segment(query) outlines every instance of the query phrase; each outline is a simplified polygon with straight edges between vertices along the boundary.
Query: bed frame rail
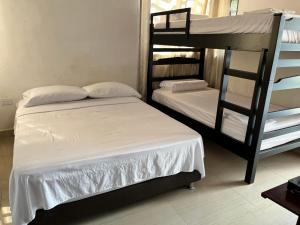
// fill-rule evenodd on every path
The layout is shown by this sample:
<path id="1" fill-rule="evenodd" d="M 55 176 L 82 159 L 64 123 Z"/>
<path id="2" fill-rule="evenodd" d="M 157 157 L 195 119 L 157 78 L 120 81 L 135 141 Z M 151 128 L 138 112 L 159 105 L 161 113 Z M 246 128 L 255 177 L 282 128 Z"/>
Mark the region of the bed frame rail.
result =
<path id="1" fill-rule="evenodd" d="M 273 91 L 287 90 L 292 89 L 300 88 L 300 75 L 293 75 L 295 76 L 291 76 L 283 78 L 280 79 L 275 82 L 273 87 Z"/>
<path id="2" fill-rule="evenodd" d="M 289 116 L 293 115 L 300 114 L 300 107 L 295 107 L 297 108 L 293 108 L 282 110 L 269 112 L 267 116 L 267 119 L 271 119 L 280 117 Z"/>
<path id="3" fill-rule="evenodd" d="M 170 80 L 185 79 L 198 79 L 199 77 L 199 75 L 182 75 L 180 76 L 175 76 L 171 77 L 161 76 L 153 77 L 152 80 L 153 82 L 157 82 L 162 81 L 167 79 Z"/>
<path id="4" fill-rule="evenodd" d="M 295 52 L 300 51 L 300 44 L 290 43 L 282 43 L 281 46 L 281 51 L 286 52 Z"/>
<path id="5" fill-rule="evenodd" d="M 134 203 L 171 191 L 175 189 L 188 186 L 192 183 L 201 180 L 201 175 L 197 170 L 192 172 L 183 172 L 170 176 L 157 178 L 147 181 L 122 188 L 73 202 L 65 203 L 57 206 L 49 210 L 37 210 L 35 219 L 28 225 L 55 225 L 64 224 L 62 225 L 80 224 L 90 218 L 101 216 L 108 212 L 128 205 Z"/>
<path id="6" fill-rule="evenodd" d="M 263 136 L 263 139 L 273 138 L 274 137 L 289 133 L 293 132 L 298 131 L 300 130 L 300 125 L 297 125 L 293 126 L 281 129 L 268 132 L 265 132 Z"/>
<path id="7" fill-rule="evenodd" d="M 152 32 L 183 32 L 187 35 L 189 35 L 190 29 L 190 24 L 191 8 L 182 8 L 184 9 L 179 9 L 154 13 L 151 14 L 151 24 Z M 185 27 L 181 28 L 171 28 L 170 25 L 170 16 L 176 14 L 184 14 L 182 13 L 186 13 L 186 22 Z M 154 17 L 158 17 L 156 16 L 166 16 L 166 28 L 154 28 Z"/>
<path id="8" fill-rule="evenodd" d="M 298 139 L 296 140 L 291 142 L 278 146 L 268 149 L 261 151 L 260 156 L 260 158 L 264 158 L 272 156 L 276 154 L 277 154 L 291 150 L 295 149 L 300 147 L 300 139 Z"/>
<path id="9" fill-rule="evenodd" d="M 277 68 L 283 68 L 296 67 L 300 67 L 300 59 L 281 59 L 278 61 Z"/>

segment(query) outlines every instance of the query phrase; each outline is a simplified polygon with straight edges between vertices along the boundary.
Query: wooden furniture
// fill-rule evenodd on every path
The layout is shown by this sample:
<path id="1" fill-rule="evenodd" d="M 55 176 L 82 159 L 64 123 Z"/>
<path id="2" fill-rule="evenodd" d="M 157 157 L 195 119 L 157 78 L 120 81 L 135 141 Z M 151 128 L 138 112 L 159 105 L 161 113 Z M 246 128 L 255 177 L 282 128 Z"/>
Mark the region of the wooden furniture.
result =
<path id="1" fill-rule="evenodd" d="M 280 185 L 264 192 L 260 195 L 262 195 L 262 197 L 267 198 L 275 202 L 281 206 L 292 212 L 298 216 L 298 218 L 297 225 L 300 225 L 300 195 L 297 195 L 290 192 L 287 188 L 287 183 Z"/>
<path id="2" fill-rule="evenodd" d="M 254 182 L 257 165 L 260 159 L 300 147 L 300 139 L 281 145 L 261 151 L 261 144 L 263 140 L 294 132 L 300 130 L 300 125 L 285 128 L 269 132 L 264 132 L 265 123 L 269 119 L 294 115 L 300 113 L 300 107 L 271 112 L 269 110 L 272 92 L 298 88 L 300 88 L 300 76 L 298 75 L 283 78 L 276 81 L 275 76 L 278 68 L 283 68 L 300 67 L 300 59 L 279 59 L 280 52 L 300 52 L 300 44 L 282 42 L 282 35 L 284 30 L 291 30 L 300 31 L 300 17 L 291 18 L 287 20 L 282 14 L 274 14 L 272 29 L 271 33 L 249 33 L 241 34 L 237 33 L 219 34 L 190 34 L 191 14 L 191 8 L 184 9 L 174 10 L 156 13 L 151 14 L 150 35 L 148 65 L 147 90 L 147 102 L 151 105 L 166 113 L 181 122 L 184 123 L 200 133 L 204 136 L 209 137 L 234 153 L 247 160 L 247 168 L 245 178 L 245 182 L 250 183 Z M 181 79 L 185 78 L 204 79 L 205 48 L 219 49 L 225 49 L 225 54 L 215 127 L 214 129 L 205 125 L 152 100 L 152 94 L 156 82 L 168 79 Z M 229 77 L 236 77 L 244 79 L 253 80 L 255 84 L 252 101 L 250 109 L 229 102 L 225 100 Z M 249 117 L 246 135 L 245 142 L 241 142 L 221 132 L 224 109 L 228 109 Z M 259 52 L 260 56 L 259 65 L 256 73 L 230 69 L 231 54 L 233 50 L 253 52 Z M 172 64 L 199 64 L 199 71 L 198 75 L 183 75 L 170 77 L 161 76 L 153 76 L 153 67 L 156 65 L 169 65 Z M 200 59 L 188 58 L 170 58 L 153 61 L 153 54 L 156 52 L 191 52 L 191 51 L 200 53 Z M 181 14 L 186 12 L 186 22 L 184 28 L 172 28 L 170 25 L 170 17 L 174 14 Z M 165 28 L 155 28 L 153 22 L 153 18 L 157 16 L 166 16 L 166 23 Z M 175 49 L 166 47 L 162 48 L 155 48 L 155 45 L 186 46 L 186 48 Z"/>

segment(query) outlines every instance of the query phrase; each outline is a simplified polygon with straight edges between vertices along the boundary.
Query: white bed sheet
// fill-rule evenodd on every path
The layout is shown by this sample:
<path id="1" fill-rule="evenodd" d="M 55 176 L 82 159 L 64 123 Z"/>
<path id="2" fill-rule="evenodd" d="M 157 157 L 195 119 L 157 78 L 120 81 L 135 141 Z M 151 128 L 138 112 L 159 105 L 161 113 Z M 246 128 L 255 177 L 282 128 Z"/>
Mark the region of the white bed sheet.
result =
<path id="1" fill-rule="evenodd" d="M 121 98 L 86 100 L 76 102 L 55 104 L 24 108 L 20 103 L 16 115 L 14 155 L 9 189 L 10 201 L 14 225 L 24 225 L 33 220 L 37 209 L 50 209 L 59 204 L 77 200 L 113 190 L 158 177 L 173 175 L 182 172 L 189 172 L 198 170 L 204 178 L 205 174 L 203 159 L 204 155 L 202 139 L 200 135 L 191 129 L 144 103 L 140 99 L 132 98 Z"/>
<path id="2" fill-rule="evenodd" d="M 206 125 L 214 128 L 215 124 L 218 100 L 219 90 L 209 88 L 205 90 L 188 92 L 174 93 L 170 90 L 161 88 L 154 91 L 152 98 L 154 101 L 158 102 Z M 224 116 L 222 128 L 222 132 L 244 143 L 245 139 L 248 120 L 248 117 L 226 109 L 224 111 Z M 300 115 L 296 115 L 292 116 L 267 120 L 264 131 L 267 132 L 284 128 L 300 124 Z M 300 138 L 300 131 L 291 133 L 268 139 L 262 141 L 261 150 L 265 150 Z M 245 97 L 230 93 L 227 93 L 226 100 L 247 108 L 250 108 L 251 102 L 250 98 Z M 283 107 L 271 105 L 270 110 L 273 111 L 283 109 Z"/>
<path id="3" fill-rule="evenodd" d="M 191 20 L 190 29 L 190 34 L 214 34 L 237 33 L 271 33 L 272 26 L 273 22 L 273 14 L 271 13 L 253 14 L 249 14 L 234 16 L 219 17 L 215 18 L 201 19 L 197 19 Z M 300 32 L 291 30 L 284 30 L 282 40 L 282 42 L 291 43 L 300 43 Z M 170 22 L 170 28 L 180 28 L 185 27 L 186 20 L 175 20 Z M 165 28 L 165 22 L 161 22 L 154 25 L 156 29 Z M 287 18 L 296 17 L 300 17 L 297 15 L 286 15 Z"/>

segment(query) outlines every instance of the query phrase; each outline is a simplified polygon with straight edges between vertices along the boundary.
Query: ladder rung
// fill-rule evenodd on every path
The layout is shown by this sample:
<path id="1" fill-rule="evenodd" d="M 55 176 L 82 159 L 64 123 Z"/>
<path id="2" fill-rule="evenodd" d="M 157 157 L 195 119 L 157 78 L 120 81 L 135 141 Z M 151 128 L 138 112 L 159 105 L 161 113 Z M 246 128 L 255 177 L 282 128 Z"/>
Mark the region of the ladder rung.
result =
<path id="1" fill-rule="evenodd" d="M 246 79 L 253 80 L 257 80 L 257 74 L 255 73 L 244 71 L 232 69 L 226 69 L 225 72 L 225 74 L 230 76 Z"/>
<path id="2" fill-rule="evenodd" d="M 250 109 L 245 108 L 229 102 L 225 101 L 221 101 L 221 106 L 228 109 L 239 113 L 247 116 L 250 116 Z"/>

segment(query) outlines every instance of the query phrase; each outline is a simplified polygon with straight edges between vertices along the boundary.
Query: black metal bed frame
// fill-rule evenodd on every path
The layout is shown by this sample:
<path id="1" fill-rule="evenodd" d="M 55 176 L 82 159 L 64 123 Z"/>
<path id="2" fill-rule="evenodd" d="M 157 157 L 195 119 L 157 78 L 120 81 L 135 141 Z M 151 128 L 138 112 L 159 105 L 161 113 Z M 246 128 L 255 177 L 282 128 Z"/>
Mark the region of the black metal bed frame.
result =
<path id="1" fill-rule="evenodd" d="M 300 44 L 286 43 L 282 43 L 282 39 L 283 29 L 300 31 L 300 18 L 292 18 L 286 21 L 282 14 L 274 14 L 274 18 L 271 33 L 263 34 L 190 34 L 190 26 L 191 22 L 190 18 L 191 12 L 190 8 L 181 9 L 161 12 L 151 14 L 150 35 L 148 67 L 147 86 L 147 102 L 157 108 L 189 126 L 205 136 L 212 138 L 217 142 L 248 161 L 245 180 L 249 184 L 254 182 L 257 164 L 259 159 L 270 156 L 300 147 L 300 139 L 278 146 L 265 150 L 260 151 L 262 140 L 300 130 L 300 125 L 289 127 L 282 129 L 269 132 L 264 132 L 265 123 L 267 119 L 294 115 L 300 113 L 300 108 L 295 108 L 272 112 L 269 112 L 271 97 L 273 91 L 300 88 L 300 75 L 286 77 L 275 81 L 275 77 L 277 68 L 300 67 L 300 59 L 279 59 L 280 52 L 300 52 Z M 205 48 L 218 49 L 224 49 L 225 53 L 222 77 L 216 118 L 215 129 L 214 129 L 173 110 L 151 99 L 154 88 L 153 83 L 167 79 L 176 79 L 189 78 L 204 79 Z M 227 90 L 228 82 L 230 76 L 251 80 L 255 81 L 255 85 L 250 109 L 242 107 L 238 105 L 225 100 L 225 95 Z M 221 132 L 223 113 L 224 108 L 231 110 L 249 117 L 249 120 L 246 133 L 245 142 L 241 142 L 234 139 Z M 230 69 L 231 54 L 233 50 L 256 52 L 260 52 L 260 59 L 258 68 L 256 73 L 238 70 Z M 199 64 L 199 71 L 198 75 L 188 75 L 174 76 L 170 78 L 163 76 L 153 76 L 153 66 L 167 64 Z M 170 58 L 153 61 L 153 54 L 156 52 L 190 52 L 188 51 L 200 52 L 200 59 L 188 58 Z M 186 24 L 184 28 L 170 28 L 170 15 L 179 13 L 186 13 Z M 166 16 L 166 27 L 158 29 L 154 27 L 153 20 L 155 16 Z M 187 48 L 154 48 L 154 45 L 184 46 Z"/>

